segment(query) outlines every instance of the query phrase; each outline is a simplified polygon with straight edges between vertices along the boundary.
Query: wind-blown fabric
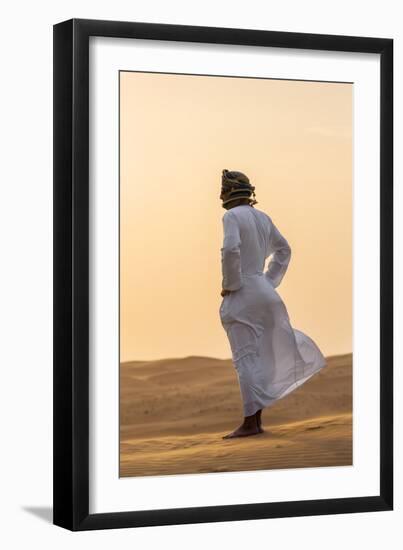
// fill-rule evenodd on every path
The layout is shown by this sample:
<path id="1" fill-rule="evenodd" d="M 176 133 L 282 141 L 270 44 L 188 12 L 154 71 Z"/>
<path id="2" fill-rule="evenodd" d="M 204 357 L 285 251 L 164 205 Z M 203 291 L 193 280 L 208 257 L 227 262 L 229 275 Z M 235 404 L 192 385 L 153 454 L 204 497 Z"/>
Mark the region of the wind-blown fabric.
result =
<path id="1" fill-rule="evenodd" d="M 222 288 L 233 291 L 223 297 L 219 312 L 222 325 L 227 334 L 231 349 L 233 363 L 237 372 L 245 417 L 252 415 L 258 410 L 269 406 L 301 385 L 326 365 L 325 358 L 316 344 L 308 335 L 292 327 L 286 307 L 276 289 L 286 273 L 291 257 L 291 248 L 271 219 L 266 213 L 248 204 L 242 204 L 227 210 L 223 217 L 224 236 L 221 251 L 222 273 Z M 265 272 L 265 260 L 271 256 Z"/>

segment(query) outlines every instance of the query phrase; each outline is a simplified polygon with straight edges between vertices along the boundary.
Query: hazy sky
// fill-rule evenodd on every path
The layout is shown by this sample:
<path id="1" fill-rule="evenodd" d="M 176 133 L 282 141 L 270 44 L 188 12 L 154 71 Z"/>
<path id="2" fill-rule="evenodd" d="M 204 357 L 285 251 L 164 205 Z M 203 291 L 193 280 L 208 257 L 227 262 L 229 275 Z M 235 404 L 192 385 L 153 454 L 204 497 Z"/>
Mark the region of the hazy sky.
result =
<path id="1" fill-rule="evenodd" d="M 348 84 L 224 77 L 122 72 L 120 78 L 120 272 L 121 361 L 197 355 L 230 358 L 230 347 L 219 317 L 221 278 L 222 217 L 225 212 L 219 199 L 222 169 L 243 171 L 256 188 L 257 208 L 269 214 L 292 248 L 292 258 L 287 272 L 278 290 L 286 305 L 292 325 L 312 337 L 326 355 L 352 352 L 352 85 Z"/>

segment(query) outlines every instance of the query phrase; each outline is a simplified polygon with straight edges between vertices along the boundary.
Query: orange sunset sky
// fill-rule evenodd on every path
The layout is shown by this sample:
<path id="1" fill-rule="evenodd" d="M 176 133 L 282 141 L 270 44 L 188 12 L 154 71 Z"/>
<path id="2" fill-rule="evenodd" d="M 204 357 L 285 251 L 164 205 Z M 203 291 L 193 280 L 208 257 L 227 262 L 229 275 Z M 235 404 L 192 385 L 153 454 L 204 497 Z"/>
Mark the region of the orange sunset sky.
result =
<path id="1" fill-rule="evenodd" d="M 230 347 L 219 317 L 221 278 L 222 217 L 225 211 L 219 199 L 222 169 L 243 171 L 256 188 L 257 208 L 269 214 L 292 248 L 292 257 L 287 273 L 277 290 L 285 302 L 292 326 L 308 334 L 326 355 L 352 352 L 352 84 L 206 76 L 120 72 L 120 361 L 147 360 L 194 355 L 230 358 Z"/>

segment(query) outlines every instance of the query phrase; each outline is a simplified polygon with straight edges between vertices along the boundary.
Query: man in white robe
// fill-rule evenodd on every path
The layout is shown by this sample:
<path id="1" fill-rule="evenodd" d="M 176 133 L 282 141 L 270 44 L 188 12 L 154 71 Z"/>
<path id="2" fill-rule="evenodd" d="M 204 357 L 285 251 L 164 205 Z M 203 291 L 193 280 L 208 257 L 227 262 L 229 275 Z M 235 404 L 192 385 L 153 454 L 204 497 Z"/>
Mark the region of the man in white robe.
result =
<path id="1" fill-rule="evenodd" d="M 281 298 L 275 289 L 280 283 L 286 272 L 291 256 L 291 247 L 267 214 L 255 208 L 254 189 L 246 175 L 240 172 L 223 170 L 221 196 L 223 208 L 227 210 L 223 217 L 224 241 L 221 249 L 222 271 L 222 292 L 223 300 L 220 307 L 220 317 L 231 347 L 233 362 L 237 372 L 244 412 L 244 422 L 235 430 L 223 437 L 228 438 L 256 435 L 263 432 L 261 417 L 262 410 L 298 387 L 326 365 L 325 359 L 318 347 L 309 336 L 291 326 L 287 310 Z M 271 260 L 264 272 L 265 259 L 270 256 Z"/>

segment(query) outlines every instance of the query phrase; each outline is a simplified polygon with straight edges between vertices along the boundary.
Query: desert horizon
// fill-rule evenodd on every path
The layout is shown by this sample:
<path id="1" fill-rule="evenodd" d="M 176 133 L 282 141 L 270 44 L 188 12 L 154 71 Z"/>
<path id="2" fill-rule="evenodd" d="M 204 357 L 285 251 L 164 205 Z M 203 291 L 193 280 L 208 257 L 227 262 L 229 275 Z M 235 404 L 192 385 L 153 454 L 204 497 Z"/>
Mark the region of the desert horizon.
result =
<path id="1" fill-rule="evenodd" d="M 223 440 L 222 435 L 235 428 L 242 419 L 242 406 L 236 371 L 231 360 L 196 355 L 147 361 L 135 361 L 120 363 L 120 477 L 293 468 L 352 465 L 352 353 L 326 357 L 327 365 L 301 386 L 263 411 L 262 418 L 265 432 L 251 437 Z"/>

